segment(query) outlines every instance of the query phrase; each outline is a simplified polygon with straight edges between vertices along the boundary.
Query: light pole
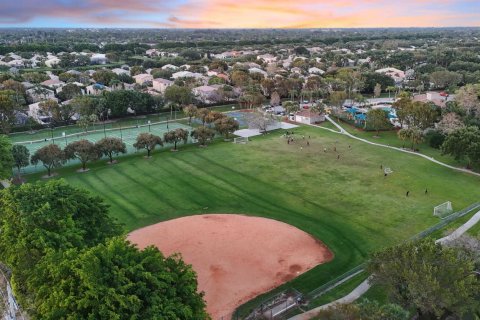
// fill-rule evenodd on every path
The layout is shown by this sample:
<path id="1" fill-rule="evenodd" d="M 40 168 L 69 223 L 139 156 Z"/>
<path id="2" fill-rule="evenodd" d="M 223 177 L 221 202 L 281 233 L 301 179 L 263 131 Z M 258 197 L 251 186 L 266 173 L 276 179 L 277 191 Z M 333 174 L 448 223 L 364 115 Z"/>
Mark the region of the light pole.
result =
<path id="1" fill-rule="evenodd" d="M 51 126 L 51 136 L 52 144 L 54 144 L 54 140 L 53 129 L 53 123 Z"/>
<path id="2" fill-rule="evenodd" d="M 151 132 L 151 122 L 149 119 L 148 122 L 149 132 Z"/>
<path id="3" fill-rule="evenodd" d="M 65 145 L 69 144 L 68 143 L 67 139 L 66 132 L 62 132 L 62 135 L 65 139 Z"/>
<path id="4" fill-rule="evenodd" d="M 120 126 L 120 137 L 123 143 L 122 127 L 123 126 Z"/>

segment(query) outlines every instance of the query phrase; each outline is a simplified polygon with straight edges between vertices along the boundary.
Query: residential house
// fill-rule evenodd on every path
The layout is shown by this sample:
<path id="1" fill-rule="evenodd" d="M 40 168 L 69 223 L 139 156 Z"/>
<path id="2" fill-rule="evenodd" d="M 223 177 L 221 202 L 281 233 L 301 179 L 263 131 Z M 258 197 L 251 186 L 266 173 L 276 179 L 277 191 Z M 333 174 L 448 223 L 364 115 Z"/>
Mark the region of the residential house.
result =
<path id="1" fill-rule="evenodd" d="M 322 75 L 326 72 L 325 71 L 321 69 L 316 67 L 311 67 L 313 68 L 309 68 L 308 71 L 311 74 L 315 74 Z"/>
<path id="2" fill-rule="evenodd" d="M 196 98 L 205 103 L 209 103 L 210 98 L 217 90 L 217 88 L 212 86 L 208 86 L 206 85 L 204 86 L 196 87 L 192 89 L 192 93 L 196 96 Z"/>
<path id="3" fill-rule="evenodd" d="M 259 73 L 263 75 L 265 77 L 269 76 L 267 75 L 269 74 L 265 71 L 259 68 L 253 67 L 248 69 L 249 73 Z"/>
<path id="4" fill-rule="evenodd" d="M 173 73 L 172 77 L 173 79 L 184 78 L 195 78 L 200 79 L 205 77 L 203 75 L 199 73 L 195 73 L 187 71 L 178 71 L 180 72 Z"/>
<path id="5" fill-rule="evenodd" d="M 180 68 L 176 66 L 171 64 L 168 64 L 161 67 L 162 70 L 169 70 L 174 71 L 179 69 Z"/>
<path id="6" fill-rule="evenodd" d="M 60 59 L 58 57 L 52 56 L 45 61 L 45 65 L 48 67 L 53 67 L 57 65 L 60 61 Z"/>
<path id="7" fill-rule="evenodd" d="M 153 80 L 153 76 L 149 74 L 139 74 L 132 77 L 134 78 L 136 83 L 141 85 L 146 83 L 147 82 L 152 82 Z"/>
<path id="8" fill-rule="evenodd" d="M 390 68 L 385 68 L 376 70 L 375 72 L 377 73 L 384 74 L 390 77 L 395 81 L 396 85 L 401 85 L 405 79 L 405 72 L 395 68 L 389 67 Z"/>
<path id="9" fill-rule="evenodd" d="M 167 88 L 172 85 L 173 85 L 174 82 L 166 79 L 158 78 L 157 79 L 153 79 L 152 83 L 153 85 L 153 89 L 161 93 L 164 93 Z"/>
<path id="10" fill-rule="evenodd" d="M 40 106 L 41 101 L 29 105 L 28 107 L 28 111 L 27 113 L 29 117 L 31 117 L 39 123 L 42 124 L 48 124 L 51 120 L 51 114 L 47 114 L 43 112 Z M 58 103 L 58 99 L 54 98 L 50 99 L 57 101 Z"/>
<path id="11" fill-rule="evenodd" d="M 257 56 L 257 60 L 262 60 L 267 63 L 272 63 L 276 61 L 277 61 L 277 57 L 271 54 L 262 54 L 264 55 L 259 55 Z"/>
<path id="12" fill-rule="evenodd" d="M 105 54 L 95 53 L 90 58 L 90 62 L 93 64 L 106 64 L 108 60 Z"/>
<path id="13" fill-rule="evenodd" d="M 85 90 L 86 94 L 91 95 L 99 95 L 104 91 L 111 91 L 111 88 L 99 83 L 95 83 L 86 87 Z"/>
<path id="14" fill-rule="evenodd" d="M 51 89 L 55 89 L 61 87 L 65 85 L 65 82 L 61 81 L 58 79 L 51 79 L 44 81 L 40 83 L 43 86 L 45 86 Z"/>
<path id="15" fill-rule="evenodd" d="M 130 71 L 128 70 L 126 70 L 122 68 L 113 68 L 115 69 L 110 70 L 114 73 L 118 75 L 125 74 L 130 75 Z"/>
<path id="16" fill-rule="evenodd" d="M 26 94 L 28 98 L 28 100 L 34 103 L 49 99 L 54 99 L 55 97 L 54 91 L 41 87 L 37 86 L 26 90 Z"/>

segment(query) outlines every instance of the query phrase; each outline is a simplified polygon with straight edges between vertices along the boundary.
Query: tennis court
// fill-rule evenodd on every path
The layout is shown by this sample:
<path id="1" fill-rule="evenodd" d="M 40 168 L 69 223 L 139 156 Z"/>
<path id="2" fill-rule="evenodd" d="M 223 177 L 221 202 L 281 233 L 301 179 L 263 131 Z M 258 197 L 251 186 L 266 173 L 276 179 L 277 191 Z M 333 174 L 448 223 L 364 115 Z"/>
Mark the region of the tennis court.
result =
<path id="1" fill-rule="evenodd" d="M 145 125 L 121 128 L 109 129 L 103 129 L 103 128 L 93 131 L 60 136 L 55 136 L 53 138 L 46 138 L 43 140 L 18 142 L 14 144 L 21 144 L 27 147 L 32 155 L 39 149 L 48 144 L 54 143 L 63 149 L 68 143 L 79 140 L 85 139 L 94 143 L 105 137 L 118 137 L 126 144 L 128 153 L 137 152 L 133 146 L 139 133 L 150 132 L 163 138 L 163 133 L 180 128 L 190 131 L 192 127 L 175 122 L 159 122 Z M 44 169 L 43 165 L 39 164 L 35 166 L 31 165 L 21 170 L 24 173 L 31 173 L 45 170 Z M 67 164 L 74 164 L 79 163 L 77 160 L 70 160 Z M 171 147 L 167 143 L 164 147 Z M 190 136 L 188 143 L 192 142 Z"/>

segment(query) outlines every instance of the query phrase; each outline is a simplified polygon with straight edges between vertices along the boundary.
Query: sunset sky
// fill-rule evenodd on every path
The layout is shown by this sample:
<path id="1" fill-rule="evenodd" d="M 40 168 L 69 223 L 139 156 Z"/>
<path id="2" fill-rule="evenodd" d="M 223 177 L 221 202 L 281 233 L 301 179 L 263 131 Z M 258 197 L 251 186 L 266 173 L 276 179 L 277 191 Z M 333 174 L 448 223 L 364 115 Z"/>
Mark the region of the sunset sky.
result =
<path id="1" fill-rule="evenodd" d="M 0 27 L 136 27 L 159 28 L 328 28 L 371 27 L 480 26 L 480 0 L 325 0 L 109 0 L 1 0 L 0 5 Z"/>

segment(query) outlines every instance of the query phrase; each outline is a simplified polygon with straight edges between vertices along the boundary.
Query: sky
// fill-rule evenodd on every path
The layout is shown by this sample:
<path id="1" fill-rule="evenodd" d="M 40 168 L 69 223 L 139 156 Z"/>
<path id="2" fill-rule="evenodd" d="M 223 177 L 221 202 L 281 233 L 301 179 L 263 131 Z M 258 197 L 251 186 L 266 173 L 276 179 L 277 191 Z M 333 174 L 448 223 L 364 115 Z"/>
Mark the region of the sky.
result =
<path id="1" fill-rule="evenodd" d="M 82 27 L 161 28 L 316 28 L 433 27 L 480 26 L 480 0 L 0 0 L 0 27 L 46 27 L 69 28 Z"/>

